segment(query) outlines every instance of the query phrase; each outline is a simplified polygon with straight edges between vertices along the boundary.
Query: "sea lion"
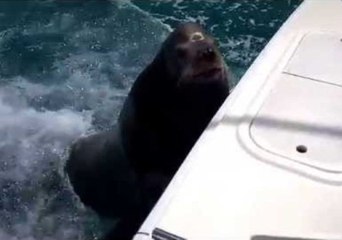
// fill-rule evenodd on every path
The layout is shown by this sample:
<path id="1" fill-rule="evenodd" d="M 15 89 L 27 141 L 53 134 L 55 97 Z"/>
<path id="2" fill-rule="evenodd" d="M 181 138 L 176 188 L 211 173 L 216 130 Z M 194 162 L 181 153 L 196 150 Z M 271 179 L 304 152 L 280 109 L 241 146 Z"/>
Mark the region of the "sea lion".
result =
<path id="1" fill-rule="evenodd" d="M 153 61 L 140 75 L 135 82 L 126 100 L 118 121 L 120 127 L 125 151 L 139 173 L 162 172 L 171 177 L 178 168 L 200 135 L 223 102 L 229 93 L 229 85 L 228 81 L 229 71 L 212 37 L 205 33 L 200 25 L 193 23 L 185 23 L 176 28 L 164 42 L 159 52 Z"/>
<path id="2" fill-rule="evenodd" d="M 106 239 L 130 239 L 160 196 L 162 192 L 198 138 L 229 93 L 229 71 L 212 37 L 207 34 L 200 25 L 193 23 L 186 23 L 180 25 L 167 37 L 153 61 L 143 71 L 137 78 L 130 91 L 119 116 L 118 123 L 114 130 L 96 134 L 79 140 L 71 147 L 71 152 L 66 165 L 66 170 L 74 190 L 85 205 L 89 206 L 101 215 L 109 217 L 120 217 L 121 221 L 118 227 L 109 234 Z"/>

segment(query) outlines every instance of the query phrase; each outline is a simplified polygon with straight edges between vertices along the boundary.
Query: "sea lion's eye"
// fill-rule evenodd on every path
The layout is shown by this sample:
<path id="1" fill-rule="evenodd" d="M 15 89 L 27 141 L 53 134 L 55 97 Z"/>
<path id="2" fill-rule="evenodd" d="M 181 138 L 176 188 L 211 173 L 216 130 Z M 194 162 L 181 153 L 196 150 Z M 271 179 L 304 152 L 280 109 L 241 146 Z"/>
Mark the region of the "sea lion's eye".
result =
<path id="1" fill-rule="evenodd" d="M 200 32 L 196 32 L 194 33 L 190 36 L 190 40 L 194 42 L 195 41 L 200 41 L 205 39 L 204 35 Z"/>

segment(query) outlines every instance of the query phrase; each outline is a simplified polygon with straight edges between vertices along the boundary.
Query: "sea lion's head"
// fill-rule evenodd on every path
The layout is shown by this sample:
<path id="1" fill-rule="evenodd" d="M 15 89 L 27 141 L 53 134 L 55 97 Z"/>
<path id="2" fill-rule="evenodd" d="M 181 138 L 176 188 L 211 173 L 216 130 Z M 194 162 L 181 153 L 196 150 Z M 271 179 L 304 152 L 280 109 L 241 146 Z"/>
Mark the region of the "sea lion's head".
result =
<path id="1" fill-rule="evenodd" d="M 198 24 L 194 23 L 183 23 L 174 30 L 165 41 L 162 48 L 162 52 L 167 71 L 177 86 L 217 84 L 222 85 L 222 88 L 227 88 L 227 93 L 229 92 L 228 81 L 228 69 L 219 51 L 214 39 Z"/>

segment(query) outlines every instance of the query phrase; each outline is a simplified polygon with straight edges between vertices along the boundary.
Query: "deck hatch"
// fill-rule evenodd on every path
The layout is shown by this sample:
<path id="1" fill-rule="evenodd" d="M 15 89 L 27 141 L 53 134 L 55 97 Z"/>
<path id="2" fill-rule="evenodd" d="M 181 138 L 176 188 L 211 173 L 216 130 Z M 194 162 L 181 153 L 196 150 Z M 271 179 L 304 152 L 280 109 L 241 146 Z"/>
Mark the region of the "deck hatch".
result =
<path id="1" fill-rule="evenodd" d="M 342 86 L 342 33 L 329 33 L 322 32 L 318 33 L 309 33 L 305 35 L 295 51 L 284 71 L 286 73 L 321 81 Z"/>

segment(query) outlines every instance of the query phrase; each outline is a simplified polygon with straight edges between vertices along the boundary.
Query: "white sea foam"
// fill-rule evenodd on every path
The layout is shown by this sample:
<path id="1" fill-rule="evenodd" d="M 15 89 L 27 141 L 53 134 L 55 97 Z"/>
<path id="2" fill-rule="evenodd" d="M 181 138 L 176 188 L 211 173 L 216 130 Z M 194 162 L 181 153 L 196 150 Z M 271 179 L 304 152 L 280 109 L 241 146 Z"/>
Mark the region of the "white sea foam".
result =
<path id="1" fill-rule="evenodd" d="M 101 235 L 106 227 L 93 212 L 83 206 L 73 192 L 63 169 L 70 144 L 82 135 L 109 127 L 115 123 L 123 102 L 134 80 L 142 69 L 152 58 L 169 29 L 129 3 L 123 2 L 118 5 L 114 2 L 111 6 L 113 11 L 81 22 L 83 12 L 76 8 L 63 12 L 57 11 L 49 16 L 42 15 L 46 20 L 36 19 L 15 27 L 0 31 L 0 184 L 0 240 L 54 240 L 95 239 Z M 42 9 L 53 9 L 55 1 L 36 3 L 35 8 Z M 24 8 L 28 5 L 23 5 L 23 15 L 33 18 Z M 37 65 L 38 59 L 42 70 Z"/>

